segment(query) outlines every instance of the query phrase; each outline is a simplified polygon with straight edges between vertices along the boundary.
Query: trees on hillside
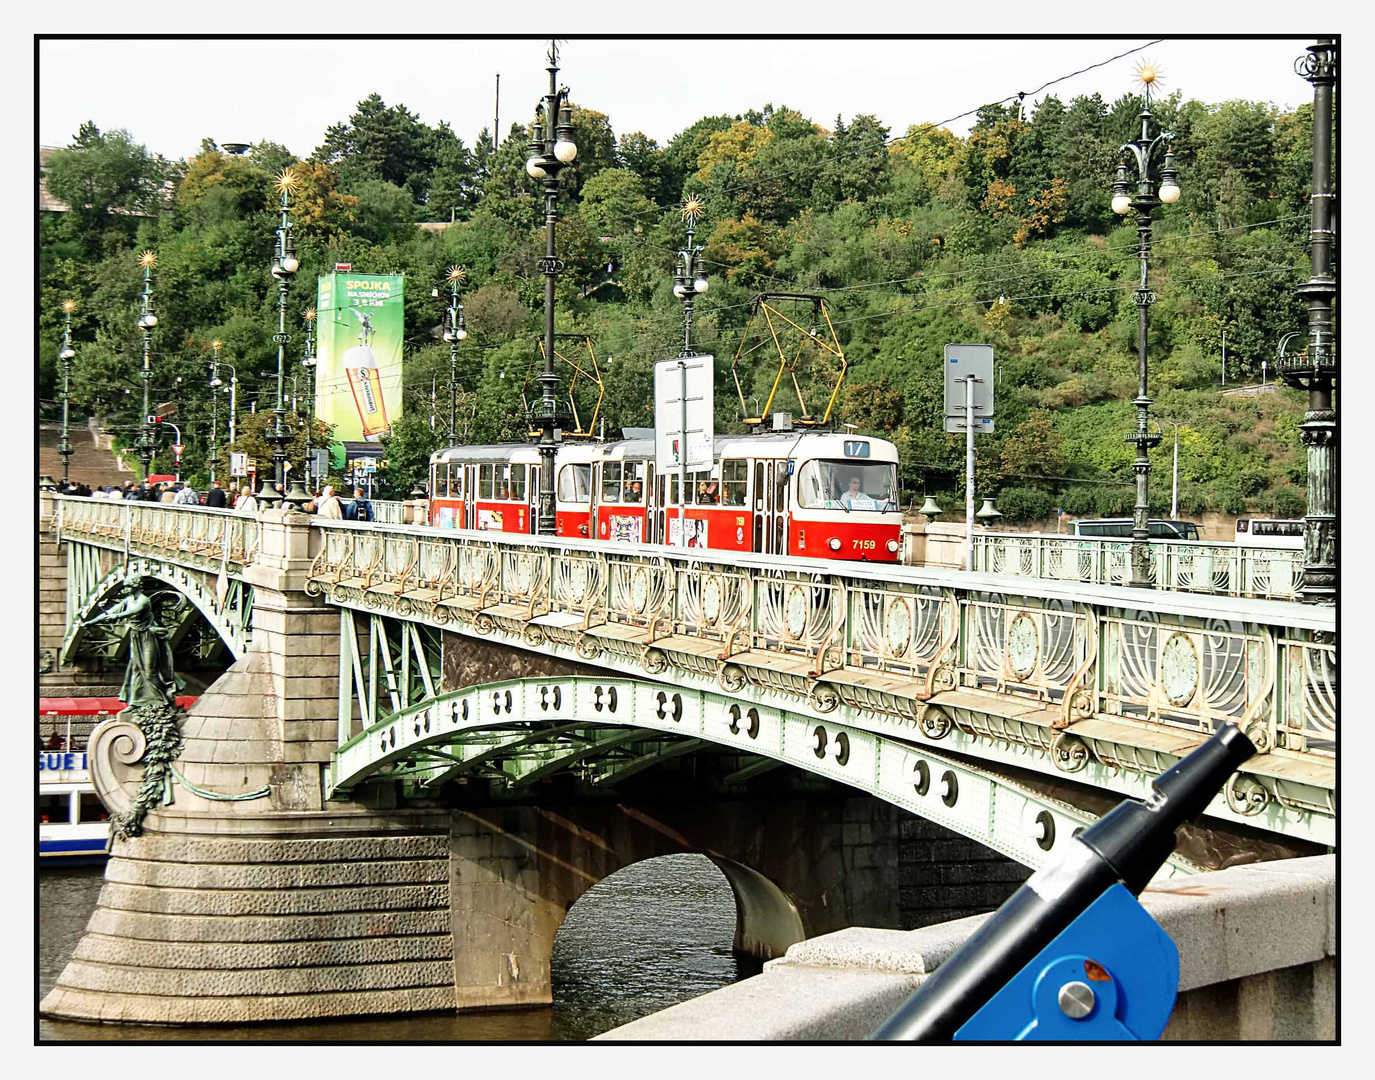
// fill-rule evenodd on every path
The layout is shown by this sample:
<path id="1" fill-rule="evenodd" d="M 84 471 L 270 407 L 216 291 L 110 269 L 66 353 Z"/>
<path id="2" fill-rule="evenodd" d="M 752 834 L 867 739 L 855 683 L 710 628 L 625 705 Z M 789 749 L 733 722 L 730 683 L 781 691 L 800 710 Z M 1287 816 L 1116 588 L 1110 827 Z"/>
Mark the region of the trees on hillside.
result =
<path id="1" fill-rule="evenodd" d="M 1129 399 L 1134 393 L 1136 234 L 1107 204 L 1119 147 L 1136 125 L 1140 99 L 1086 96 L 983 108 L 968 136 L 914 123 L 897 139 L 873 116 L 836 117 L 829 131 L 794 109 L 774 105 L 699 120 L 661 145 L 638 131 L 616 136 L 613 117 L 586 104 L 573 107 L 577 165 L 561 174 L 557 330 L 590 334 L 603 366 L 607 430 L 650 423 L 652 362 L 681 346 L 681 302 L 672 295 L 672 266 L 686 235 L 677 207 L 688 192 L 706 199 L 696 238 L 704 244 L 711 290 L 696 299 L 694 342 L 719 357 L 718 419 L 724 430 L 739 422 L 724 376 L 758 291 L 822 292 L 850 364 L 840 417 L 896 442 L 908 485 L 957 483 L 963 443 L 943 432 L 939 354 L 946 341 L 991 341 L 1000 362 L 998 434 L 979 442 L 981 475 L 1010 494 L 1004 512 L 1030 514 L 1051 499 L 1105 511 L 1130 495 Z M 524 438 L 520 386 L 540 361 L 535 337 L 543 293 L 543 189 L 524 172 L 530 130 L 513 123 L 495 147 L 485 130 L 469 145 L 448 126 L 372 95 L 331 128 L 306 160 L 265 139 L 240 157 L 207 142 L 185 163 L 162 162 L 121 130 L 103 134 L 89 124 L 48 160 L 48 190 L 74 208 L 39 220 L 40 393 L 52 399 L 61 299 L 77 298 L 74 394 L 115 429 L 138 424 L 138 250 L 158 251 L 154 381 L 161 399 L 178 404 L 193 446 L 209 425 L 207 342 L 216 338 L 239 371 L 243 420 L 254 394 L 269 409 L 275 397 L 274 176 L 289 164 L 300 178 L 291 207 L 302 271 L 290 284 L 290 318 L 314 301 L 315 274 L 342 260 L 358 271 L 406 274 L 406 408 L 425 421 L 398 427 L 397 483 L 407 483 L 427 444 L 430 386 L 447 401 L 448 351 L 434 336 L 448 297 L 428 295 L 450 265 L 464 265 L 469 339 L 459 348 L 458 385 L 483 403 L 462 421 L 471 439 Z M 1222 330 L 1228 332 L 1229 376 L 1252 369 L 1304 315 L 1291 290 L 1304 272 L 1311 108 L 1287 113 L 1250 101 L 1209 106 L 1174 95 L 1151 104 L 1173 141 L 1184 199 L 1158 216 L 1154 232 L 1151 394 L 1196 428 L 1185 504 L 1281 506 L 1305 481 L 1296 431 L 1301 399 L 1287 390 L 1255 404 L 1212 395 Z M 742 379 L 750 394 L 773 379 L 757 354 L 748 358 Z M 453 223 L 441 231 L 418 231 L 423 221 Z"/>

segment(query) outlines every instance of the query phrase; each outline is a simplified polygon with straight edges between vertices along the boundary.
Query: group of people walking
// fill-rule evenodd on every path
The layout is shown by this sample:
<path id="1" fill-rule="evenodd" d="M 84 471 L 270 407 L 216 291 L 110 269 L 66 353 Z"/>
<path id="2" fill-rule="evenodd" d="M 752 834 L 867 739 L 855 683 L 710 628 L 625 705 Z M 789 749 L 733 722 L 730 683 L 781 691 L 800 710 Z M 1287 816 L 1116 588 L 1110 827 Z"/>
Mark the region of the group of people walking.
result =
<path id="1" fill-rule="evenodd" d="M 154 502 L 177 505 L 203 506 L 213 509 L 229 509 L 238 513 L 257 514 L 261 507 L 249 484 L 231 485 L 227 489 L 216 479 L 203 496 L 189 483 L 180 481 L 136 484 L 131 480 L 121 485 L 111 485 L 94 489 L 81 481 L 71 481 L 59 487 L 61 494 L 103 499 Z M 338 496 L 332 486 L 327 485 L 300 508 L 303 512 L 331 519 L 373 521 L 372 506 L 361 487 L 354 487 L 351 498 Z M 274 485 L 280 499 L 281 485 Z"/>

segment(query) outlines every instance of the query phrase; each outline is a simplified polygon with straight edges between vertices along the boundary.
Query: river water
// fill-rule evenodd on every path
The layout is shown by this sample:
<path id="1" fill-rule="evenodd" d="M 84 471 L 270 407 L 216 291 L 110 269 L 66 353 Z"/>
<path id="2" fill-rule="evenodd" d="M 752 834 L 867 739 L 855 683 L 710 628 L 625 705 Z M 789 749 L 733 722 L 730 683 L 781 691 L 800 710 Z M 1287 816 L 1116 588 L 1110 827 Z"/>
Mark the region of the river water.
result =
<path id="1" fill-rule="evenodd" d="M 531 1041 L 584 1040 L 622 1024 L 759 972 L 761 962 L 732 953 L 735 918 L 734 898 L 724 876 L 702 855 L 669 855 L 636 864 L 604 879 L 573 905 L 557 935 L 552 957 L 552 1008 L 487 1014 L 432 1014 L 408 1018 L 221 1026 L 205 1029 L 90 1024 L 44 1020 L 39 1023 L 39 1040 L 178 1041 L 205 1037 L 238 1041 L 406 1042 L 411 1041 Z M 78 942 L 96 902 L 103 879 L 103 866 L 42 870 L 39 876 L 39 999 L 52 988 Z"/>

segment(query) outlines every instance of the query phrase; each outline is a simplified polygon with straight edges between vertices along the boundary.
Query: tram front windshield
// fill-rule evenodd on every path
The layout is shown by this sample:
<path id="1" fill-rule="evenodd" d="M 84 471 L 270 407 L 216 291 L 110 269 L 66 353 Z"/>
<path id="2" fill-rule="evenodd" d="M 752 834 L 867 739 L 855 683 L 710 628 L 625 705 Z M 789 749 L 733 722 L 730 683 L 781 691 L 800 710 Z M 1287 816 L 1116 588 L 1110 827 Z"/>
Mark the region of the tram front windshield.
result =
<path id="1" fill-rule="evenodd" d="M 813 460 L 804 464 L 800 471 L 798 485 L 800 506 L 804 508 L 879 511 L 896 509 L 896 485 L 895 466 L 890 463 L 860 463 L 844 460 Z"/>

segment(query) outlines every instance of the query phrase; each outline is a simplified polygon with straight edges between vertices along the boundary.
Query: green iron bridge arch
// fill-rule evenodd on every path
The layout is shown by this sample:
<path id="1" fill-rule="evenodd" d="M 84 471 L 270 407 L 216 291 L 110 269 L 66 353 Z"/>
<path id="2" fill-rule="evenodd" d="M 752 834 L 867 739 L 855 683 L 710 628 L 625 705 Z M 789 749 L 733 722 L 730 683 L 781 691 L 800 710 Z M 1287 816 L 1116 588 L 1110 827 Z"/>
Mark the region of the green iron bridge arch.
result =
<path id="1" fill-rule="evenodd" d="M 1025 784 L 915 743 L 783 709 L 737 700 L 727 695 L 633 678 L 609 676 L 525 677 L 433 696 L 380 718 L 342 744 L 331 758 L 329 796 L 346 797 L 361 784 L 386 780 L 403 784 L 406 796 L 434 795 L 442 784 L 458 776 L 495 779 L 516 792 L 560 771 L 575 770 L 594 785 L 611 784 L 684 754 L 725 753 L 740 756 L 740 766 L 727 780 L 743 780 L 783 764 L 850 786 L 926 818 L 1034 868 L 1043 864 L 1079 829 L 1095 821 L 1098 815 Z M 1163 876 L 1193 873 L 1201 869 L 1184 855 L 1176 855 Z"/>

